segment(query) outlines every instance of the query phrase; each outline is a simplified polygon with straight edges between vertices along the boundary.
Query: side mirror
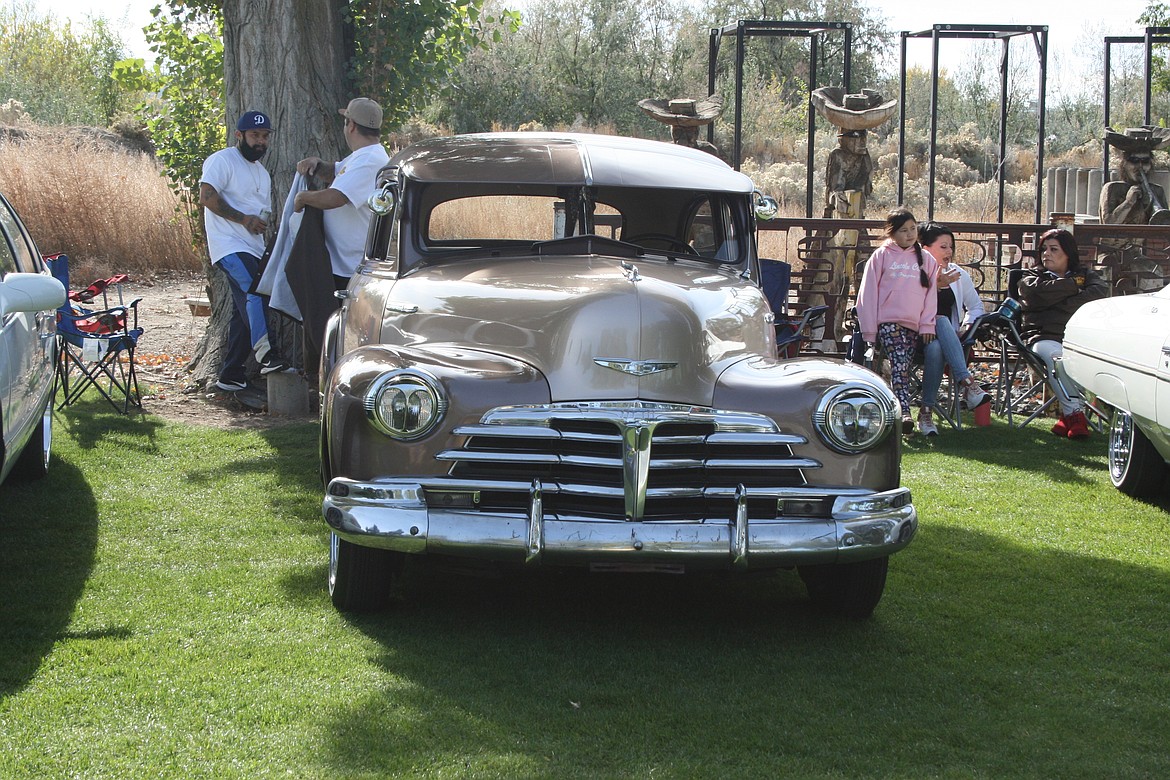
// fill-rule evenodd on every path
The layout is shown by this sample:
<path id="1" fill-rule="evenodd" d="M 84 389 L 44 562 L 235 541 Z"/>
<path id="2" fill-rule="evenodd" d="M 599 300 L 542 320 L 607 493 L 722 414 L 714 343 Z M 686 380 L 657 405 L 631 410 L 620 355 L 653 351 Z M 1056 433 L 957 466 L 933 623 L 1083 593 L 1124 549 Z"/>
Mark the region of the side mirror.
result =
<path id="1" fill-rule="evenodd" d="M 768 220 L 772 219 L 777 215 L 779 208 L 777 201 L 773 198 L 764 194 L 756 189 L 753 194 L 755 215 L 758 220 Z"/>
<path id="2" fill-rule="evenodd" d="M 50 275 L 35 273 L 13 273 L 6 274 L 0 282 L 0 317 L 13 312 L 33 312 L 54 310 L 62 306 L 66 299 L 66 292 L 60 281 Z"/>
<path id="3" fill-rule="evenodd" d="M 385 182 L 379 190 L 369 197 L 367 204 L 371 210 L 377 215 L 383 217 L 392 213 L 396 205 L 397 199 L 394 182 Z"/>

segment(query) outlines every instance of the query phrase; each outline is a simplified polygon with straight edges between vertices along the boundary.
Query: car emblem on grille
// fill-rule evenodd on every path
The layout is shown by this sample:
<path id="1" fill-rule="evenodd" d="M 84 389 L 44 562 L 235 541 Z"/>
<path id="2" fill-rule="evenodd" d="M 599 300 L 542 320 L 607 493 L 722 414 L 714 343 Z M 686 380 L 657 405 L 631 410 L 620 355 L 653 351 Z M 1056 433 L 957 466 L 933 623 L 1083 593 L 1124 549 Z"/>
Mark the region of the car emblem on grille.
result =
<path id="1" fill-rule="evenodd" d="M 635 376 L 644 376 L 667 371 L 677 367 L 678 363 L 673 361 L 635 360 L 606 358 L 593 358 L 596 365 Z"/>

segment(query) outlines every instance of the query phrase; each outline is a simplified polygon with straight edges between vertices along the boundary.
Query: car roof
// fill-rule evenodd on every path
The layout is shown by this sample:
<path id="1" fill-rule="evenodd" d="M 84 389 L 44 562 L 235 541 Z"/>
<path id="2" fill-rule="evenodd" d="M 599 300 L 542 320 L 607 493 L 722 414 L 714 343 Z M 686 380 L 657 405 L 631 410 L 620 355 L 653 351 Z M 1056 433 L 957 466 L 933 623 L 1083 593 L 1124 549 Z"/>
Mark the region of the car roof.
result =
<path id="1" fill-rule="evenodd" d="M 429 182 L 473 182 L 517 184 L 642 187 L 713 191 L 749 194 L 754 188 L 750 179 L 707 152 L 654 140 L 592 134 L 515 132 L 474 134 L 433 139 L 413 144 L 397 154 L 391 162 L 408 178 Z"/>

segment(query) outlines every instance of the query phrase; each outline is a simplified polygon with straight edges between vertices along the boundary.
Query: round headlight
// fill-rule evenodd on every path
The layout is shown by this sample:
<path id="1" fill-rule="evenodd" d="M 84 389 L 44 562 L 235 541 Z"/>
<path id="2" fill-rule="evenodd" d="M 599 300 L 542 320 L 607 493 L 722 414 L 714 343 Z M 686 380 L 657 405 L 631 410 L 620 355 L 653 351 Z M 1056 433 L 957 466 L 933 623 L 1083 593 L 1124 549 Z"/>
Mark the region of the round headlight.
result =
<path id="1" fill-rule="evenodd" d="M 872 448 L 882 441 L 892 428 L 895 421 L 895 407 L 891 399 L 870 386 L 857 383 L 838 387 L 823 396 L 815 412 L 814 423 L 821 436 L 831 448 L 842 452 L 857 453 Z"/>
<path id="2" fill-rule="evenodd" d="M 447 401 L 436 378 L 425 372 L 415 369 L 387 372 L 376 379 L 371 385 L 364 399 L 366 415 L 373 425 L 384 433 L 396 439 L 409 440 L 423 437 L 436 425 L 446 411 Z"/>

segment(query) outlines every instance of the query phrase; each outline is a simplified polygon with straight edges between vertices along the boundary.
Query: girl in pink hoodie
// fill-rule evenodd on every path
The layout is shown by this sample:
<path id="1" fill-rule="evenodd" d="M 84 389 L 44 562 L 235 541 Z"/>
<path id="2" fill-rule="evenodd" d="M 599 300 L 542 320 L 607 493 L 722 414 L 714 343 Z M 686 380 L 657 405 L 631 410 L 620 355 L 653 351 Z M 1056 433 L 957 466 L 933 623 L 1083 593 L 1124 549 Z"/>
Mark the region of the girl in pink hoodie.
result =
<path id="1" fill-rule="evenodd" d="M 886 241 L 871 255 L 864 268 L 856 305 L 862 335 L 865 341 L 878 344 L 890 363 L 892 388 L 901 405 L 903 434 L 914 433 L 914 422 L 910 411 L 911 399 L 909 374 L 920 336 L 924 344 L 934 340 L 937 305 L 937 261 L 918 244 L 916 220 L 910 210 L 900 207 L 887 214 L 885 226 Z"/>

